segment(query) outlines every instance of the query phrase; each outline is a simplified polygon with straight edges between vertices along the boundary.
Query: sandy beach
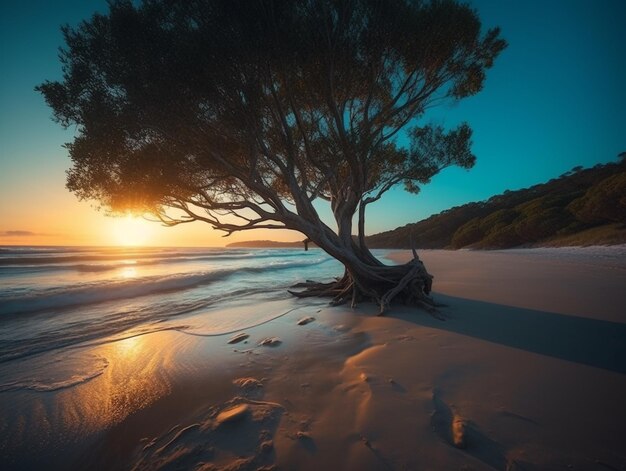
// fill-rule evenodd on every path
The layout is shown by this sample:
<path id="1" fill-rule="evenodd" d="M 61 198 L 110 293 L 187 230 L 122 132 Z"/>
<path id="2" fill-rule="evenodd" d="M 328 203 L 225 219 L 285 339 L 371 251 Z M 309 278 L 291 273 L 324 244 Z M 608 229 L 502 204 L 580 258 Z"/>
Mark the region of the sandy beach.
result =
<path id="1" fill-rule="evenodd" d="M 242 301 L 218 312 L 227 319 L 243 309 L 269 321 L 242 330 L 216 334 L 196 317 L 192 330 L 172 328 L 69 350 L 45 366 L 52 373 L 73 361 L 73 355 L 90 356 L 102 369 L 90 379 L 71 386 L 47 390 L 6 388 L 1 393 L 0 450 L 5 469 L 86 469 L 319 470 L 456 470 L 626 470 L 626 289 L 626 248 L 608 249 L 542 249 L 489 252 L 422 251 L 419 255 L 435 278 L 434 297 L 441 304 L 442 321 L 422 311 L 395 305 L 385 317 L 377 317 L 375 305 L 329 308 L 325 300 Z M 388 255 L 397 262 L 407 261 L 411 254 L 399 250 Z"/>

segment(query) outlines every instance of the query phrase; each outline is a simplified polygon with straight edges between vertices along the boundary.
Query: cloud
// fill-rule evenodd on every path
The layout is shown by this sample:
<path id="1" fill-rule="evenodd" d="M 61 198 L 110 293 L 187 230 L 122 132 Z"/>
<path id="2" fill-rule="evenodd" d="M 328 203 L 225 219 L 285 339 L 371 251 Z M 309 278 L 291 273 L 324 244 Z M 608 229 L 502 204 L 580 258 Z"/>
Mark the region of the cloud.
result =
<path id="1" fill-rule="evenodd" d="M 4 231 L 0 232 L 0 237 L 23 237 L 32 236 L 45 235 L 43 234 L 38 234 L 34 232 L 30 231 L 22 230 L 7 230 L 9 231 Z"/>

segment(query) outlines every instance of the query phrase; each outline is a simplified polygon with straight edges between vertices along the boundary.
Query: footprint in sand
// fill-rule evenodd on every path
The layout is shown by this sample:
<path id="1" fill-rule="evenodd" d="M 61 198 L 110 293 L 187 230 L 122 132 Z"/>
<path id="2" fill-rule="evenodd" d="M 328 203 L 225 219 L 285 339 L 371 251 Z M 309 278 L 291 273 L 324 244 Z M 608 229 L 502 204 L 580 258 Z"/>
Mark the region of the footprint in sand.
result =
<path id="1" fill-rule="evenodd" d="M 276 456 L 273 450 L 273 440 L 285 409 L 281 404 L 259 401 L 236 397 L 231 400 L 198 413 L 194 422 L 187 426 L 178 424 L 165 433 L 150 440 L 136 456 L 132 468 L 137 471 L 146 471 L 155 469 L 155 464 L 176 464 L 175 469 L 223 469 L 218 464 L 228 462 L 228 469 L 248 470 L 274 469 Z M 235 449 L 237 457 L 232 457 Z"/>
<path id="2" fill-rule="evenodd" d="M 262 381 L 256 379 L 251 377 L 244 377 L 233 380 L 233 384 L 239 388 L 240 394 L 244 396 L 249 398 L 253 398 L 257 399 L 263 397 L 263 385 Z"/>
<path id="3" fill-rule="evenodd" d="M 249 407 L 248 404 L 241 404 L 234 407 L 225 410 L 219 413 L 216 418 L 215 421 L 218 426 L 227 423 L 232 423 L 242 419 L 246 416 L 249 411 Z"/>
<path id="4" fill-rule="evenodd" d="M 490 438 L 479 429 L 476 424 L 466 419 L 459 413 L 443 401 L 441 392 L 435 388 L 432 396 L 434 409 L 431 416 L 431 425 L 435 433 L 450 445 L 460 449 L 495 469 L 524 469 L 519 462 L 510 462 L 506 459 L 506 450 L 503 445 Z M 518 468 L 511 468 L 512 463 Z"/>

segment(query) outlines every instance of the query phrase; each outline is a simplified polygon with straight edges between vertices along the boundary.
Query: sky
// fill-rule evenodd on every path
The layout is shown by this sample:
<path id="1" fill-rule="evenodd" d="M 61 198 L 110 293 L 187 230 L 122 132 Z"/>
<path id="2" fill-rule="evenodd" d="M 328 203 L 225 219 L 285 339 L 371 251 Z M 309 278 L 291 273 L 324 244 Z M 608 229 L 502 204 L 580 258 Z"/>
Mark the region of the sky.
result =
<path id="1" fill-rule="evenodd" d="M 519 189 L 554 178 L 576 166 L 590 166 L 611 161 L 626 148 L 626 1 L 618 0 L 477 0 L 469 2 L 478 12 L 485 28 L 500 26 L 509 45 L 489 71 L 483 92 L 457 103 L 431 110 L 430 120 L 448 127 L 466 121 L 474 128 L 473 150 L 478 162 L 470 171 L 451 167 L 438 175 L 416 197 L 396 188 L 369 209 L 367 233 L 374 233 L 414 222 L 454 206 L 486 199 L 507 189 Z M 143 221 L 107 217 L 88 202 L 80 202 L 65 189 L 65 173 L 71 164 L 62 143 L 72 141 L 73 134 L 52 121 L 52 113 L 34 87 L 44 81 L 62 77 L 57 52 L 62 43 L 60 24 L 75 25 L 96 11 L 107 12 L 106 1 L 66 0 L 24 0 L 17 2 L 0 2 L 0 245 L 104 245 L 137 244 L 164 246 L 221 246 L 229 242 L 254 239 L 301 240 L 303 236 L 289 231 L 248 231 L 226 238 L 201 221 L 169 229 Z"/>

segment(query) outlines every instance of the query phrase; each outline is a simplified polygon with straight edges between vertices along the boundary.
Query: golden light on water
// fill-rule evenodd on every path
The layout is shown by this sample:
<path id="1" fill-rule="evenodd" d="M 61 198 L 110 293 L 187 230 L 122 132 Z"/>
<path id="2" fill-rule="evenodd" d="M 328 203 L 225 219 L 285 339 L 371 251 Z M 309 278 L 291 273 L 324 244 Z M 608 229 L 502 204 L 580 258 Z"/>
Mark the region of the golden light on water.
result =
<path id="1" fill-rule="evenodd" d="M 129 337 L 118 341 L 114 343 L 116 350 L 118 354 L 126 359 L 132 359 L 136 357 L 141 350 L 143 345 L 143 339 L 141 335 L 137 335 L 135 336 Z"/>
<path id="2" fill-rule="evenodd" d="M 121 277 L 125 279 L 132 279 L 137 277 L 137 269 L 133 266 L 130 266 L 122 268 L 121 273 Z"/>
<path id="3" fill-rule="evenodd" d="M 56 434 L 66 434 L 73 437 L 88 436 L 95 432 L 109 430 L 133 414 L 169 394 L 171 390 L 170 375 L 172 368 L 172 359 L 177 350 L 171 339 L 179 337 L 169 332 L 134 336 L 96 346 L 85 351 L 77 350 L 69 358 L 77 368 L 88 371 L 88 365 L 92 364 L 95 358 L 106 359 L 106 366 L 100 374 L 67 388 L 62 388 L 45 395 L 28 395 L 33 402 L 24 401 L 24 404 L 30 404 L 31 409 L 26 414 L 18 400 L 15 410 L 10 412 L 15 424 L 20 424 L 13 433 L 18 434 L 32 428 L 47 437 Z M 166 344 L 173 348 L 162 348 Z M 54 373 L 54 362 L 50 367 Z"/>
<path id="4" fill-rule="evenodd" d="M 112 231 L 113 238 L 117 245 L 126 246 L 138 246 L 143 245 L 149 242 L 153 232 L 153 223 L 140 218 L 137 218 L 129 215 L 122 218 L 117 218 L 114 223 Z"/>

